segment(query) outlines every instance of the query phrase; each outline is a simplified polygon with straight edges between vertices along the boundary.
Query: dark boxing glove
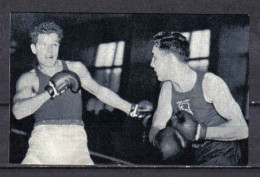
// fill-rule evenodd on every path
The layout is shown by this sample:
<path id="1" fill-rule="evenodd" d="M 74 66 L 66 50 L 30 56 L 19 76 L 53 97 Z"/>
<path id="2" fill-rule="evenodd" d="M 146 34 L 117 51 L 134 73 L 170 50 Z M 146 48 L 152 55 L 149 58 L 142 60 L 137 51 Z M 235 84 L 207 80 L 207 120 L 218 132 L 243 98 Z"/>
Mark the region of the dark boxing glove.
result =
<path id="1" fill-rule="evenodd" d="M 46 86 L 45 89 L 51 96 L 53 98 L 59 95 L 69 88 L 73 93 L 77 93 L 79 90 L 81 86 L 80 80 L 79 76 L 75 73 L 74 72 L 65 70 L 57 73 L 50 79 L 49 83 L 50 84 Z"/>
<path id="2" fill-rule="evenodd" d="M 131 110 L 129 114 L 130 117 L 136 118 L 140 118 L 140 119 L 144 118 L 148 118 L 152 116 L 153 106 L 153 105 L 150 101 L 144 100 L 142 101 L 137 104 L 133 104 L 131 108 Z"/>
<path id="3" fill-rule="evenodd" d="M 163 160 L 172 160 L 174 161 L 179 159 L 183 153 L 185 148 L 186 148 L 188 143 L 184 136 L 176 129 L 172 127 L 166 127 L 166 128 L 159 131 L 155 137 L 155 147 L 157 147 L 163 157 Z"/>
<path id="4" fill-rule="evenodd" d="M 193 115 L 185 111 L 179 111 L 171 118 L 172 122 L 172 126 L 178 130 L 187 140 L 192 141 L 198 141 L 205 140 L 207 128 L 208 127 L 204 124 L 198 123 L 193 116 Z"/>

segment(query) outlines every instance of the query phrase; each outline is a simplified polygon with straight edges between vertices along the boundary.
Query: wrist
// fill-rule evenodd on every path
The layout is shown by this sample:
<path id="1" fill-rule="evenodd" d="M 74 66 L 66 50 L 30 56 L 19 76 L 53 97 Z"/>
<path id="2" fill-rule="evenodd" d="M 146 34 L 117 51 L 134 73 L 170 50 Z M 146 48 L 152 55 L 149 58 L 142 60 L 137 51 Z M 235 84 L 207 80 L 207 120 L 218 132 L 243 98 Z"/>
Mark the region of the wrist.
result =
<path id="1" fill-rule="evenodd" d="M 59 95 L 58 94 L 58 93 L 53 83 L 52 82 L 48 82 L 50 83 L 45 87 L 45 89 L 47 92 L 48 94 L 49 92 L 50 97 L 53 98 Z"/>
<path id="2" fill-rule="evenodd" d="M 44 97 L 46 100 L 46 101 L 52 98 L 50 94 L 49 94 L 47 90 L 44 92 L 43 93 Z"/>
<path id="3" fill-rule="evenodd" d="M 128 115 L 130 115 L 131 109 L 133 104 L 128 102 L 127 103 L 124 107 L 123 111 Z"/>
<path id="4" fill-rule="evenodd" d="M 132 117 L 137 117 L 138 115 L 137 114 L 138 104 L 132 104 L 130 110 L 129 114 L 131 118 Z"/>
<path id="5" fill-rule="evenodd" d="M 199 123 L 197 127 L 195 138 L 195 141 L 198 141 L 205 140 L 207 131 L 207 126 L 205 124 L 201 124 Z"/>

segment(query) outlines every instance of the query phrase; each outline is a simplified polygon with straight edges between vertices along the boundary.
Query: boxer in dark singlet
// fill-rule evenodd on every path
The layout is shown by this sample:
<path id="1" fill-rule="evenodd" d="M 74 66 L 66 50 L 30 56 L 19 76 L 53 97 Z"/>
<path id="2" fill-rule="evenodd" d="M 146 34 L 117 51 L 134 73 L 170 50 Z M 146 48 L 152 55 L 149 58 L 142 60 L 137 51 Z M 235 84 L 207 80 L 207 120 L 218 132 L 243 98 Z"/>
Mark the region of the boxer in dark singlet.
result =
<path id="1" fill-rule="evenodd" d="M 94 95 L 103 102 L 111 106 L 121 110 L 132 117 L 144 118 L 152 109 L 151 105 L 143 104 L 144 102 L 137 104 L 132 104 L 121 98 L 115 93 L 108 89 L 98 84 L 91 76 L 87 68 L 81 62 L 65 61 L 58 59 L 60 42 L 63 36 L 63 31 L 58 25 L 53 22 L 45 22 L 34 28 L 31 34 L 32 42 L 30 48 L 37 58 L 38 64 L 35 68 L 28 72 L 23 74 L 18 80 L 16 86 L 16 93 L 13 100 L 14 103 L 12 111 L 16 119 L 23 119 L 30 115 L 34 114 L 35 120 L 35 124 L 29 142 L 29 148 L 25 158 L 22 163 L 25 164 L 36 164 L 57 165 L 61 164 L 72 165 L 94 165 L 90 157 L 87 145 L 87 137 L 82 120 L 82 111 L 81 88 L 82 88 Z"/>
<path id="2" fill-rule="evenodd" d="M 240 158 L 240 150 L 237 144 L 236 140 L 246 139 L 248 136 L 248 127 L 241 110 L 239 106 L 232 96 L 226 84 L 221 78 L 210 72 L 199 72 L 194 70 L 189 67 L 187 60 L 189 56 L 189 45 L 184 36 L 179 33 L 167 32 L 161 32 L 154 36 L 155 44 L 153 48 L 153 58 L 151 64 L 155 71 L 159 81 L 164 81 L 163 85 L 160 92 L 158 106 L 155 112 L 151 129 L 149 135 L 150 142 L 154 143 L 154 139 L 159 130 L 164 129 L 170 118 L 179 111 L 183 111 L 182 120 L 174 126 L 187 140 L 191 141 L 194 152 L 193 154 L 194 158 L 191 163 L 195 165 L 237 165 Z"/>

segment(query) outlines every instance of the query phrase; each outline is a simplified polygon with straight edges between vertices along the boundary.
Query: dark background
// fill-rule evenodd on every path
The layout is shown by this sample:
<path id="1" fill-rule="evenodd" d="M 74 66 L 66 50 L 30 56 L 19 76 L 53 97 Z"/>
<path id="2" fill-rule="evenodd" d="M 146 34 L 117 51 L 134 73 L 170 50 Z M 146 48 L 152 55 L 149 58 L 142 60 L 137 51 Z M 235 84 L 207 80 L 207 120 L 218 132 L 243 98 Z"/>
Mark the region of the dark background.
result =
<path id="1" fill-rule="evenodd" d="M 249 54 L 250 58 L 250 72 L 249 76 L 250 90 L 250 101 L 255 101 L 259 100 L 259 95 L 258 88 L 259 84 L 258 77 L 259 72 L 258 70 L 259 64 L 257 61 L 259 50 L 259 23 L 259 17 L 258 13 L 259 5 L 258 1 L 209 1 L 201 1 L 197 2 L 189 1 L 170 1 L 166 3 L 146 2 L 147 1 L 139 2 L 117 2 L 95 1 L 95 3 L 91 1 L 87 2 L 80 1 L 70 4 L 69 1 L 60 4 L 52 3 L 48 3 L 48 1 L 39 1 L 36 3 L 32 3 L 28 1 L 20 1 L 19 3 L 15 1 L 11 1 L 7 2 L 1 2 L 3 10 L 1 13 L 1 32 L 5 32 L 6 35 L 1 35 L 1 48 L 6 49 L 1 52 L 1 75 L 4 77 L 1 77 L 1 111 L 3 118 L 1 121 L 2 132 L 1 139 L 4 143 L 1 148 L 1 161 L 3 165 L 8 163 L 8 138 L 6 135 L 9 130 L 9 113 L 8 109 L 9 101 L 9 91 L 8 87 L 9 77 L 8 61 L 9 50 L 8 52 L 10 35 L 7 31 L 10 31 L 9 11 L 19 11 L 23 10 L 30 11 L 48 11 L 85 12 L 83 11 L 92 12 L 146 12 L 155 13 L 153 12 L 174 13 L 195 13 L 212 14 L 216 13 L 220 14 L 229 13 L 241 13 L 250 15 L 250 50 Z M 89 169 L 83 173 L 82 170 L 65 170 L 59 169 L 25 170 L 18 172 L 14 168 L 12 172 L 17 172 L 16 175 L 21 175 L 26 173 L 37 174 L 42 176 L 57 172 L 62 172 L 69 174 L 87 174 L 87 173 L 98 176 L 104 174 L 121 176 L 123 174 L 131 176 L 139 174 L 140 175 L 150 176 L 171 174 L 177 174 L 180 176 L 192 176 L 196 170 L 197 175 L 214 173 L 222 176 L 225 174 L 231 176 L 233 175 L 238 176 L 255 176 L 258 171 L 253 169 L 243 170 L 224 170 L 220 171 L 216 169 L 199 169 L 194 170 L 181 169 L 177 170 L 173 169 L 161 170 L 160 169 L 154 170 L 149 169 L 147 170 L 135 170 L 131 169 L 119 170 L 101 170 Z M 249 150 L 249 166 L 258 166 L 259 162 L 258 133 L 259 121 L 258 117 L 259 107 L 254 106 L 251 103 L 250 110 L 250 127 Z M 47 173 L 38 173 L 44 171 Z M 234 174 L 234 172 L 239 173 L 241 174 Z"/>
<path id="2" fill-rule="evenodd" d="M 101 43 L 117 41 L 126 41 L 123 61 L 121 81 L 118 94 L 123 98 L 133 103 L 137 103 L 141 100 L 149 100 L 156 106 L 160 89 L 160 85 L 155 74 L 150 66 L 152 55 L 151 51 L 153 46 L 152 36 L 160 31 L 167 30 L 186 32 L 188 31 L 210 29 L 211 33 L 209 64 L 209 71 L 218 75 L 226 81 L 234 97 L 242 109 L 245 116 L 248 120 L 248 110 L 246 105 L 248 102 L 248 51 L 249 29 L 249 19 L 247 15 L 184 15 L 162 14 L 60 14 L 38 13 L 11 13 L 12 22 L 11 27 L 11 41 L 16 41 L 15 52 L 11 54 L 10 71 L 10 86 L 11 92 L 10 101 L 12 106 L 12 99 L 15 92 L 15 85 L 17 80 L 21 74 L 32 69 L 35 58 L 31 51 L 29 34 L 32 29 L 38 24 L 45 21 L 54 21 L 64 29 L 64 37 L 61 42 L 59 57 L 66 60 L 75 60 L 83 62 L 89 69 L 93 77 L 96 69 L 94 64 L 97 46 Z M 104 110 L 95 115 L 93 111 L 88 111 L 84 110 L 83 119 L 86 125 L 86 129 L 88 136 L 88 145 L 91 151 L 97 152 L 131 162 L 131 163 L 148 165 L 161 164 L 158 155 L 154 149 L 143 141 L 143 135 L 144 129 L 140 121 L 128 118 L 125 114 L 117 110 L 111 112 Z M 24 157 L 28 146 L 27 142 L 33 127 L 33 117 L 16 120 L 10 112 L 11 129 L 21 130 L 27 133 L 28 136 L 17 134 L 12 131 L 10 135 L 10 163 L 20 163 Z M 246 141 L 241 141 L 243 156 L 242 165 L 247 164 L 247 146 Z M 116 164 L 103 159 L 96 159 L 93 157 L 95 164 Z M 92 96 L 87 92 L 83 92 L 83 105 L 86 105 L 88 101 Z"/>

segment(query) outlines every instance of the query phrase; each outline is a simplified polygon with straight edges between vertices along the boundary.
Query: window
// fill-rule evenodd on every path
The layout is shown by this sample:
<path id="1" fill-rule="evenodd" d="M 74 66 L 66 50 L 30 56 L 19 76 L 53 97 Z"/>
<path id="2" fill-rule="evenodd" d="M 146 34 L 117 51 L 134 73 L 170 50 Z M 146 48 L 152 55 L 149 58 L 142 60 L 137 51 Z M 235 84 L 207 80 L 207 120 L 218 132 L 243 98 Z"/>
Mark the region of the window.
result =
<path id="1" fill-rule="evenodd" d="M 124 53 L 125 43 L 124 41 L 120 41 L 118 42 L 104 43 L 100 44 L 97 50 L 97 54 L 95 62 L 95 67 L 105 67 L 122 66 L 123 62 L 123 57 Z"/>
<path id="2" fill-rule="evenodd" d="M 207 71 L 208 69 L 209 62 L 210 48 L 210 39 L 211 31 L 208 29 L 204 29 L 206 30 L 200 30 L 189 32 L 184 32 L 182 33 L 190 43 L 190 57 L 189 66 L 197 70 L 203 71 Z"/>
<path id="3" fill-rule="evenodd" d="M 100 85 L 104 86 L 117 93 L 119 90 L 121 76 L 122 70 L 123 59 L 125 46 L 125 42 L 123 41 L 119 41 L 117 42 L 103 43 L 98 46 L 97 51 L 95 62 L 94 64 L 95 68 L 94 78 Z M 111 111 L 115 110 L 114 109 L 114 108 L 108 105 L 107 105 L 95 98 L 90 98 L 87 104 L 87 110 L 90 111 L 94 111 L 97 115 L 101 110 L 105 109 Z"/>

